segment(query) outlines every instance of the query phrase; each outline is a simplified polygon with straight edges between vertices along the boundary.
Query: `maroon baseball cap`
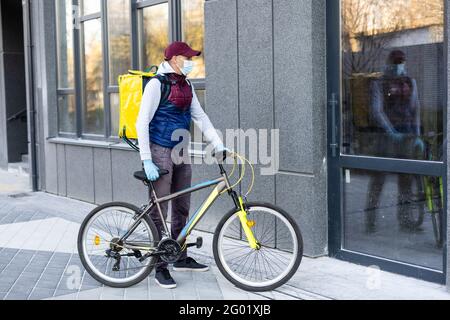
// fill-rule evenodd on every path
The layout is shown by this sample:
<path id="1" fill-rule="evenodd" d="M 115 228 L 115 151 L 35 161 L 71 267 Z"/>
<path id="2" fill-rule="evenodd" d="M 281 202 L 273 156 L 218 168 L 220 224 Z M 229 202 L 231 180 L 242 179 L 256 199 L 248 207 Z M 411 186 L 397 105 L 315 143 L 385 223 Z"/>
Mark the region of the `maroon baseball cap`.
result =
<path id="1" fill-rule="evenodd" d="M 173 42 L 165 51 L 165 58 L 168 62 L 170 60 L 175 56 L 179 56 L 181 55 L 190 58 L 197 56 L 199 56 L 203 53 L 201 51 L 197 51 L 192 49 L 187 43 L 183 42 Z"/>
<path id="2" fill-rule="evenodd" d="M 399 50 L 394 50 L 389 54 L 387 63 L 390 64 L 396 64 L 394 65 L 402 64 L 406 62 L 406 55 L 403 51 Z"/>

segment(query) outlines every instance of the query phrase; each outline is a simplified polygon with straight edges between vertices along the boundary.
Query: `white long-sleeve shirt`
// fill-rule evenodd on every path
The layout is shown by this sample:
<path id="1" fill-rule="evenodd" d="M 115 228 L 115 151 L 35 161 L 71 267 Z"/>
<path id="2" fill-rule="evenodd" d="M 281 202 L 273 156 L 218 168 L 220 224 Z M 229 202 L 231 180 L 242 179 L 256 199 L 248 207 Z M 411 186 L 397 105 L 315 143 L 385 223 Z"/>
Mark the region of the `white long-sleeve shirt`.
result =
<path id="1" fill-rule="evenodd" d="M 161 100 L 161 82 L 157 79 L 152 79 L 146 86 L 144 91 L 139 114 L 136 125 L 140 149 L 141 161 L 152 160 L 152 158 L 150 147 L 150 139 L 149 126 L 157 111 Z M 215 129 L 209 118 L 203 109 L 196 94 L 194 86 L 192 85 L 193 97 L 191 107 L 191 111 L 192 119 L 202 132 L 208 142 L 212 144 L 216 148 L 222 144 L 222 141 Z M 163 62 L 159 68 L 158 74 L 162 74 L 175 73 L 175 72 L 168 62 Z"/>

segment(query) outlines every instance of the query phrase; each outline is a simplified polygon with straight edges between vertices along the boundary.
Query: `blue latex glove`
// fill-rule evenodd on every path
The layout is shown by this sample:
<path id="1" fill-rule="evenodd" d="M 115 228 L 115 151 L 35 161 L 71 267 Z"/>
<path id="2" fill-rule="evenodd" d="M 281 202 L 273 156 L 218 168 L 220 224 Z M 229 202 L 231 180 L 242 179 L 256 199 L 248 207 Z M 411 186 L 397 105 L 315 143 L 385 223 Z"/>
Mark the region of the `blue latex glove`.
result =
<path id="1" fill-rule="evenodd" d="M 159 172 L 159 168 L 154 164 L 152 160 L 146 160 L 142 163 L 144 164 L 144 169 L 148 179 L 153 182 L 157 181 L 159 178 L 160 177 Z"/>
<path id="2" fill-rule="evenodd" d="M 425 144 L 422 139 L 418 137 L 415 141 L 414 144 L 414 150 L 415 150 L 421 154 L 424 154 L 425 150 Z"/>

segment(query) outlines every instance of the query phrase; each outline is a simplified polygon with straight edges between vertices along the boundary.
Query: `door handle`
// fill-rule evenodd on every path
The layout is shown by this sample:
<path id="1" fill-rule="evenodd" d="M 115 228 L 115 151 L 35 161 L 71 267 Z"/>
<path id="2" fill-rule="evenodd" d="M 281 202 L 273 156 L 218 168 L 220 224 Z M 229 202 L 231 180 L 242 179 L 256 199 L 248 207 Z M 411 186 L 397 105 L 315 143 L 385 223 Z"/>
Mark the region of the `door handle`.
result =
<path id="1" fill-rule="evenodd" d="M 339 104 L 339 102 L 335 93 L 331 93 L 331 98 L 328 103 L 331 109 L 331 122 L 332 120 L 331 129 L 331 141 L 330 146 L 332 154 L 332 158 L 337 156 L 337 152 L 339 148 L 337 133 L 337 107 Z"/>

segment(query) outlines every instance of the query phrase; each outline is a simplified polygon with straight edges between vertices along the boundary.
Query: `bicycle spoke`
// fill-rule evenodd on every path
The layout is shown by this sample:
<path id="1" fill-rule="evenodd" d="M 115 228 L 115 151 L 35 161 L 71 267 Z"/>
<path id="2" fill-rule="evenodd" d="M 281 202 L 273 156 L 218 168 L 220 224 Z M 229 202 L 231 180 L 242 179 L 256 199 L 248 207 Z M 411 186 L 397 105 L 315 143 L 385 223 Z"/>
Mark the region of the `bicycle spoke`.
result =
<path id="1" fill-rule="evenodd" d="M 132 226 L 135 221 L 135 213 L 125 210 L 112 208 L 109 211 L 106 207 L 105 212 L 99 212 L 86 227 L 84 240 L 86 251 L 85 257 L 94 272 L 101 277 L 108 277 L 109 281 L 133 279 L 144 271 L 151 264 L 153 264 L 154 259 L 150 258 L 140 262 L 136 256 L 134 251 L 112 242 L 122 238 L 125 233 L 129 230 L 127 226 Z M 154 240 L 148 225 L 141 220 L 140 223 L 128 239 L 131 243 L 135 242 L 139 246 L 143 247 L 154 248 Z M 117 258 L 107 256 L 108 252 L 114 253 Z M 118 265 L 118 270 L 114 271 L 112 267 Z M 111 252 L 111 249 L 116 250 Z"/>
<path id="2" fill-rule="evenodd" d="M 290 269 L 297 259 L 296 240 L 296 236 L 291 227 L 289 221 L 275 211 L 261 207 L 256 209 L 249 208 L 248 220 L 254 222 L 254 226 L 251 229 L 257 241 L 261 244 L 261 248 L 258 250 L 251 248 L 244 234 L 242 240 L 236 239 L 230 235 L 237 234 L 236 223 L 243 232 L 239 219 L 236 216 L 230 217 L 230 221 L 225 223 L 219 237 L 220 260 L 231 277 L 242 283 L 260 286 L 269 285 L 277 282 L 288 274 Z"/>

